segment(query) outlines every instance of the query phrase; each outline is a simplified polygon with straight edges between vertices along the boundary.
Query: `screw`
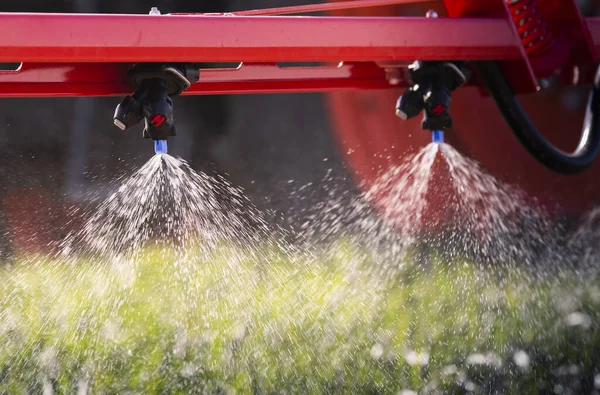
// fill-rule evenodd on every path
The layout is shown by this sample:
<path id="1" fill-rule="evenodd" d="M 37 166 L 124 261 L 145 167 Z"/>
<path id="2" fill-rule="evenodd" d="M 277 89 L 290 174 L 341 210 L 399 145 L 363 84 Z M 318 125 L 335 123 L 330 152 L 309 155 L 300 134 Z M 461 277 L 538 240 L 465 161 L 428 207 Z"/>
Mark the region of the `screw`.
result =
<path id="1" fill-rule="evenodd" d="M 428 10 L 425 16 L 428 18 L 438 18 L 438 16 L 439 16 L 437 12 L 433 10 Z"/>
<path id="2" fill-rule="evenodd" d="M 157 8 L 159 7 L 152 7 L 150 11 L 149 15 L 161 15 L 161 13 L 159 9 Z"/>

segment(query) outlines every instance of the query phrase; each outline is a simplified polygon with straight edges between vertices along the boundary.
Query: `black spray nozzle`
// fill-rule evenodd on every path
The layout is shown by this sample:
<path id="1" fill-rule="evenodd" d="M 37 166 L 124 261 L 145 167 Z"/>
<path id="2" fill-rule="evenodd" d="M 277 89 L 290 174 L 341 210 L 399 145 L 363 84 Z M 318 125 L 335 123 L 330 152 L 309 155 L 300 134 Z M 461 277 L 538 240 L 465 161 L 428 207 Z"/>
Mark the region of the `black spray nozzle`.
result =
<path id="1" fill-rule="evenodd" d="M 142 137 L 154 140 L 165 140 L 177 134 L 173 118 L 173 105 L 172 96 L 178 95 L 199 79 L 199 69 L 191 65 L 138 64 L 132 71 L 133 81 L 137 88 L 136 92 L 130 96 L 126 96 L 116 108 L 113 119 L 115 125 L 121 129 L 125 130 L 137 125 L 144 119 L 145 125 Z"/>
<path id="2" fill-rule="evenodd" d="M 151 84 L 148 95 L 143 105 L 143 111 L 145 122 L 145 127 L 143 133 L 143 138 L 150 138 L 153 140 L 167 140 L 168 138 L 176 135 L 176 131 L 173 119 L 173 102 L 170 96 L 168 95 L 165 81 L 160 79 L 156 79 L 145 82 Z"/>
<path id="3" fill-rule="evenodd" d="M 144 117 L 142 109 L 147 90 L 142 91 L 139 89 L 131 96 L 126 96 L 118 106 L 116 107 L 113 119 L 115 125 L 122 130 L 128 129 L 140 123 Z"/>
<path id="4" fill-rule="evenodd" d="M 404 120 L 412 118 L 424 111 L 424 116 L 421 128 L 432 131 L 443 130 L 453 127 L 453 123 L 449 111 L 451 103 L 451 93 L 467 81 L 470 74 L 469 70 L 460 63 L 448 62 L 426 62 L 417 61 L 408 66 L 413 84 L 398 100 L 396 106 L 396 115 Z"/>

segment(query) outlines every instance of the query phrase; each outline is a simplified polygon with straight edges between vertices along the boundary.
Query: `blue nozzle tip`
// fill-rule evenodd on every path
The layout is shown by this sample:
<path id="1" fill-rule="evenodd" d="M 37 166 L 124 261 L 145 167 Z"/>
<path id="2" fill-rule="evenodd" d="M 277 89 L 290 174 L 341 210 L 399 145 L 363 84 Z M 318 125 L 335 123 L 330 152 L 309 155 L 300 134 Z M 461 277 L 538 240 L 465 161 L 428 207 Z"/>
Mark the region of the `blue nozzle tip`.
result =
<path id="1" fill-rule="evenodd" d="M 444 132 L 440 130 L 437 130 L 432 132 L 432 142 L 435 143 L 444 143 Z"/>
<path id="2" fill-rule="evenodd" d="M 157 155 L 160 154 L 166 154 L 168 151 L 167 140 L 155 140 L 154 142 L 155 152 Z"/>

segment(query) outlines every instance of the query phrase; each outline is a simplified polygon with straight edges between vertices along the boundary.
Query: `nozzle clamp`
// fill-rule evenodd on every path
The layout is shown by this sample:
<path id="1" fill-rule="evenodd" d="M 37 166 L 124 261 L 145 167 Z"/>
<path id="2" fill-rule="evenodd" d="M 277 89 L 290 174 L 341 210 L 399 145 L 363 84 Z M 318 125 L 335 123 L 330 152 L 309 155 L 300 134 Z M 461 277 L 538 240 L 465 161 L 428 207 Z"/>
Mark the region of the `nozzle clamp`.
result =
<path id="1" fill-rule="evenodd" d="M 193 84 L 199 80 L 199 68 L 191 64 L 172 64 L 138 63 L 130 72 L 133 84 L 138 89 L 130 96 L 126 96 L 117 107 L 113 118 L 114 124 L 122 130 L 128 129 L 136 125 L 145 119 L 145 126 L 142 137 L 154 140 L 166 140 L 170 137 L 176 135 L 176 130 L 173 119 L 173 104 L 172 97 L 179 95 Z"/>
<path id="2" fill-rule="evenodd" d="M 424 110 L 424 115 L 421 128 L 430 131 L 444 130 L 452 127 L 453 123 L 449 110 L 451 103 L 451 93 L 467 82 L 471 74 L 469 69 L 461 62 L 416 61 L 408 67 L 413 85 L 397 100 L 396 109 L 396 115 L 403 120 L 413 118 Z"/>

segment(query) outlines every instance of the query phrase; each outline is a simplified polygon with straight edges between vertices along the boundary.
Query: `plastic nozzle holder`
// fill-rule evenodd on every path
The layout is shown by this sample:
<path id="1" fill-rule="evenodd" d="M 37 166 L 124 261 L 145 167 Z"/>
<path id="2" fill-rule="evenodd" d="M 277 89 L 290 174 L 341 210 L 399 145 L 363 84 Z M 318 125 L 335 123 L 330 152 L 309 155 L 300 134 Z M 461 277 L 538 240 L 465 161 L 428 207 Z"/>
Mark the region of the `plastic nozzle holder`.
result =
<path id="1" fill-rule="evenodd" d="M 167 154 L 168 150 L 167 140 L 155 140 L 154 142 L 155 152 L 157 155 L 162 154 Z"/>
<path id="2" fill-rule="evenodd" d="M 432 133 L 432 142 L 435 143 L 444 143 L 444 132 L 441 130 L 434 130 Z"/>

